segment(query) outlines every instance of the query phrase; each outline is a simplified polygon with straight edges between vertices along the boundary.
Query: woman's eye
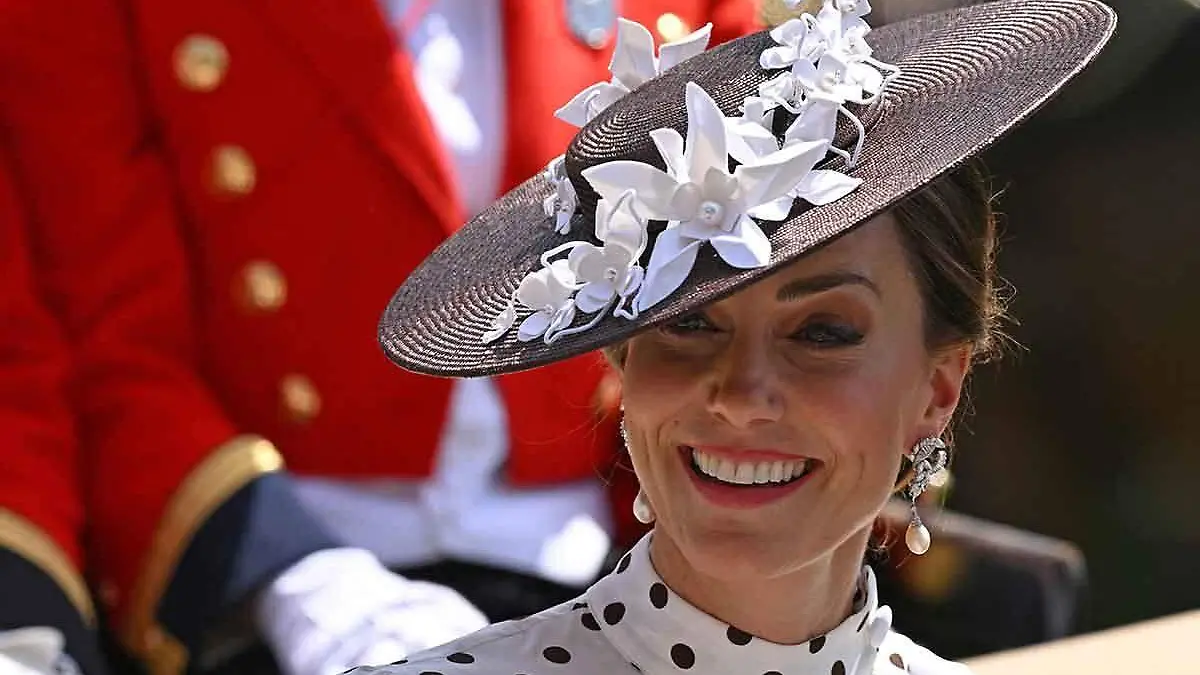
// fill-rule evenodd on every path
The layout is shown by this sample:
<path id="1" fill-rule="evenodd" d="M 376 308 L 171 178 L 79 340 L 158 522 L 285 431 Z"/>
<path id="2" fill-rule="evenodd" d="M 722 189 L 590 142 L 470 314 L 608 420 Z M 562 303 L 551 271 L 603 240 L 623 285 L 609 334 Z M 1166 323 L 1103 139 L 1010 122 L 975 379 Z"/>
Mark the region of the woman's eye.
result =
<path id="1" fill-rule="evenodd" d="M 691 314 L 685 316 L 678 320 L 664 325 L 662 330 L 669 334 L 686 336 L 687 335 L 705 332 L 710 332 L 715 330 L 715 326 L 710 322 L 701 314 Z"/>
<path id="2" fill-rule="evenodd" d="M 863 341 L 863 335 L 859 331 L 846 324 L 832 322 L 816 321 L 807 324 L 794 334 L 794 338 L 820 348 L 828 348 L 857 345 Z"/>

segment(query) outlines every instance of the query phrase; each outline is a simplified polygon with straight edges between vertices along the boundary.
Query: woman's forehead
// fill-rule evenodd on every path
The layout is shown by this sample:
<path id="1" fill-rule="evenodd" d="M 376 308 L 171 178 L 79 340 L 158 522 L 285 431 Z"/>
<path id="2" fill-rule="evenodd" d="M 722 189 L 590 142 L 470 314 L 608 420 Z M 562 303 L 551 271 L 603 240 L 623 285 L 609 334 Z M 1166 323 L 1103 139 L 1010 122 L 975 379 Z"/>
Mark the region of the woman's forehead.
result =
<path id="1" fill-rule="evenodd" d="M 884 287 L 908 276 L 908 261 L 894 215 L 885 212 L 825 246 L 779 268 L 779 270 L 725 300 L 731 300 L 748 295 L 775 295 L 798 282 L 812 281 L 812 284 L 799 284 L 810 289 L 820 290 L 822 286 L 842 285 L 837 282 L 863 286 L 881 296 Z"/>

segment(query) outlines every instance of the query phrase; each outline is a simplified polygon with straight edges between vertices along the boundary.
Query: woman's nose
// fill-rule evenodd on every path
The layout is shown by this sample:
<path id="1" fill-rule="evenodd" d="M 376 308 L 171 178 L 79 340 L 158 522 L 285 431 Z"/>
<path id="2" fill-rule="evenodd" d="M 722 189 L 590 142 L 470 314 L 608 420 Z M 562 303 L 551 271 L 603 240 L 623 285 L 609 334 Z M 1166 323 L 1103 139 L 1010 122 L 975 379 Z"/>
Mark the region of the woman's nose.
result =
<path id="1" fill-rule="evenodd" d="M 777 422 L 783 417 L 784 399 L 778 371 L 766 347 L 757 342 L 752 344 L 731 345 L 727 352 L 714 363 L 714 375 L 709 398 L 709 409 L 712 414 L 734 427 L 745 428 L 761 423 Z"/>

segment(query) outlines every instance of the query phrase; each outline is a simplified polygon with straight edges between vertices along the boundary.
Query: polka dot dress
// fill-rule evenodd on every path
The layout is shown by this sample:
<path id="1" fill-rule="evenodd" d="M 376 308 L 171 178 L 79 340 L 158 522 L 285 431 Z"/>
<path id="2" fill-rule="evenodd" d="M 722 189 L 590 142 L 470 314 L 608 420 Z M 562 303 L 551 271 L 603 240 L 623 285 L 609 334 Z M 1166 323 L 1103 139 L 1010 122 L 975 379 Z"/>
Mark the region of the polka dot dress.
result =
<path id="1" fill-rule="evenodd" d="M 879 605 L 873 573 L 864 567 L 857 610 L 833 631 L 796 646 L 768 642 L 711 617 L 675 595 L 657 575 L 649 559 L 649 534 L 624 557 L 613 572 L 589 589 L 583 596 L 520 621 L 500 623 L 446 645 L 417 654 L 395 664 L 355 669 L 354 675 L 696 675 L 901 675 L 967 675 L 966 667 L 943 660 L 891 630 L 891 609 Z"/>

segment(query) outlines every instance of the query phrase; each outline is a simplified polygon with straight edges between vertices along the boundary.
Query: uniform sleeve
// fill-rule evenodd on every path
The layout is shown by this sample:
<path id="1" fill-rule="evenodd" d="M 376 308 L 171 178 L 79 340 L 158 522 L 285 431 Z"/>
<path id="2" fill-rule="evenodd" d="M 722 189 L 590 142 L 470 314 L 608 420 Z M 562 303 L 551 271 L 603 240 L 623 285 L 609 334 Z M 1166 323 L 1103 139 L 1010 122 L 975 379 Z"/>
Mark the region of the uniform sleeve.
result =
<path id="1" fill-rule="evenodd" d="M 292 503 L 279 453 L 267 440 L 241 434 L 205 383 L 197 351 L 202 332 L 191 304 L 196 282 L 189 275 L 190 256 L 175 207 L 176 195 L 142 81 L 127 6 L 111 0 L 29 2 L 0 0 L 0 108 L 12 133 L 18 175 L 30 205 L 33 245 L 39 252 L 47 301 L 61 318 L 75 357 L 80 436 L 89 467 L 86 489 L 96 574 L 122 642 L 159 673 L 181 670 L 202 629 L 282 569 L 309 552 L 333 545 L 320 527 Z"/>
<path id="2" fill-rule="evenodd" d="M 58 325 L 40 301 L 33 281 L 24 217 L 14 191 L 8 164 L 0 164 L 0 315 L 4 328 L 0 332 L 0 631 L 26 626 L 48 626 L 60 630 L 66 638 L 65 650 L 87 674 L 100 673 L 103 667 L 94 631 L 95 613 L 81 570 L 80 538 L 82 521 L 81 493 L 78 481 L 78 449 L 65 387 L 70 355 Z"/>

